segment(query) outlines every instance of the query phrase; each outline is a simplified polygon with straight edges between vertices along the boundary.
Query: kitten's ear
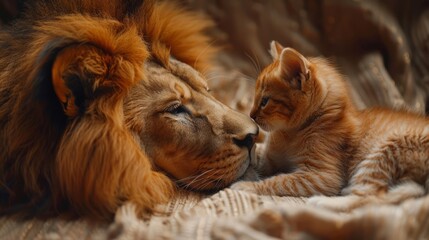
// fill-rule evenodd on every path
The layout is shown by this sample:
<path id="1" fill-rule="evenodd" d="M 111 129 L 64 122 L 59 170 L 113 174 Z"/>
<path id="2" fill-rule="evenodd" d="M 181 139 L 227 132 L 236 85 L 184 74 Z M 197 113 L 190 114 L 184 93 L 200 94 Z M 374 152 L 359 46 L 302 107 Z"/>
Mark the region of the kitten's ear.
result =
<path id="1" fill-rule="evenodd" d="M 269 51 L 273 59 L 277 59 L 279 56 L 279 55 L 284 48 L 283 46 L 276 41 L 271 41 L 270 45 L 270 49 Z"/>
<path id="2" fill-rule="evenodd" d="M 280 66 L 279 66 L 281 73 L 282 77 L 286 79 L 291 82 L 293 86 L 297 87 L 298 89 L 302 89 L 303 83 L 310 78 L 310 73 L 309 68 L 310 62 L 301 54 L 297 51 L 291 48 L 284 48 L 280 54 Z"/>

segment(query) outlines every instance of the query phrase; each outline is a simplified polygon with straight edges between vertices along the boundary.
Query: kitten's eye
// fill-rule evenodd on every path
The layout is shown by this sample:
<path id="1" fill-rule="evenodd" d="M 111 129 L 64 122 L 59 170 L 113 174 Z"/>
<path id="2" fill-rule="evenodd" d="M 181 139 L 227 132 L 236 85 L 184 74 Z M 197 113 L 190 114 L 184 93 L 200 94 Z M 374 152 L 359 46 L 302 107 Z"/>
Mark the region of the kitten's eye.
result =
<path id="1" fill-rule="evenodd" d="M 267 104 L 269 100 L 269 97 L 263 97 L 260 104 L 261 107 L 265 107 Z"/>
<path id="2" fill-rule="evenodd" d="M 185 106 L 180 104 L 177 104 L 167 108 L 166 111 L 167 112 L 174 115 L 185 114 L 190 114 L 190 112 Z"/>

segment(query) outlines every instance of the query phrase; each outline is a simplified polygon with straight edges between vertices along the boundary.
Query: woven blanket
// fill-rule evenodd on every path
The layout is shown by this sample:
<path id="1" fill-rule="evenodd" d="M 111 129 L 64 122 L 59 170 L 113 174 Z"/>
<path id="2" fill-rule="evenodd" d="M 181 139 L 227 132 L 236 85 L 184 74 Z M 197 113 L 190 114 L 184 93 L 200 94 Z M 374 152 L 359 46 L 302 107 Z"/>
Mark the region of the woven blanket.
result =
<path id="1" fill-rule="evenodd" d="M 18 221 L 13 216 L 0 218 L 0 239 L 7 239 L 429 239 L 429 197 L 407 201 L 398 206 L 368 206 L 354 211 L 348 214 L 332 212 L 305 204 L 307 199 L 301 198 L 266 196 L 262 196 L 226 189 L 210 196 L 205 196 L 192 193 L 182 192 L 167 204 L 158 206 L 159 213 L 144 219 L 138 219 L 134 210 L 134 205 L 126 204 L 117 211 L 114 222 L 94 222 L 84 219 L 69 221 L 57 219 L 51 219 L 47 221 L 36 220 Z"/>

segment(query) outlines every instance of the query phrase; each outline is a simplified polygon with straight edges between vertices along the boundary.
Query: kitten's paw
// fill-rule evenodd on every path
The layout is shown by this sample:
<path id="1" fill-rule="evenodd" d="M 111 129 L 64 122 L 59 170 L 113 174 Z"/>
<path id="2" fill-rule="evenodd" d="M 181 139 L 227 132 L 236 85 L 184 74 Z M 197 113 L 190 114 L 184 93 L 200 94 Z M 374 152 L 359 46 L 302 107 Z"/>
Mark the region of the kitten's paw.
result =
<path id="1" fill-rule="evenodd" d="M 234 190 L 245 191 L 245 192 L 254 193 L 258 194 L 258 190 L 257 190 L 255 182 L 247 181 L 241 181 L 234 183 L 230 188 Z"/>
<path id="2" fill-rule="evenodd" d="M 310 205 L 338 212 L 348 212 L 362 205 L 364 200 L 362 197 L 354 195 L 350 195 L 348 196 L 329 197 L 323 196 L 315 196 L 308 199 L 307 203 Z"/>

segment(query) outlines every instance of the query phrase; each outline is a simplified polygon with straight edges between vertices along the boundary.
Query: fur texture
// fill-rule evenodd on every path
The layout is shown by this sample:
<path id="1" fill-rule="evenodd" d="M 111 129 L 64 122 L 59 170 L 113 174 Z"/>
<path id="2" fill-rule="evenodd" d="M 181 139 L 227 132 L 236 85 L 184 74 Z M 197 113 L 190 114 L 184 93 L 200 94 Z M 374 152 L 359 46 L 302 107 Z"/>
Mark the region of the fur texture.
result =
<path id="1" fill-rule="evenodd" d="M 273 42 L 270 49 L 275 61 L 260 74 L 256 84 L 256 95 L 251 115 L 262 128 L 270 132 L 265 152 L 263 156 L 266 165 L 264 170 L 270 174 L 279 174 L 256 183 L 246 182 L 238 183 L 232 187 L 265 194 L 300 196 L 326 195 L 331 196 L 339 194 L 342 188 L 348 185 L 341 193 L 351 195 L 341 203 L 335 198 L 313 198 L 310 202 L 346 211 L 371 202 L 387 202 L 396 203 L 408 198 L 421 196 L 425 192 L 423 188 L 428 183 L 429 175 L 429 122 L 425 117 L 406 111 L 397 111 L 377 108 L 358 111 L 351 101 L 347 86 L 341 75 L 323 58 L 306 58 L 296 51 Z"/>
<path id="2" fill-rule="evenodd" d="M 151 212 L 155 204 L 167 201 L 175 192 L 175 183 L 166 176 L 185 178 L 183 182 L 192 184 L 202 167 L 214 171 L 215 165 L 197 164 L 212 155 L 229 154 L 221 159 L 226 170 L 231 169 L 227 174 L 210 175 L 204 185 L 194 189 L 207 189 L 221 187 L 237 179 L 248 166 L 248 147 L 252 147 L 253 143 L 230 146 L 237 154 L 231 154 L 226 146 L 234 140 L 243 140 L 250 133 L 254 133 L 257 128 L 247 117 L 234 112 L 219 103 L 208 94 L 204 79 L 190 65 L 201 71 L 209 66 L 211 55 L 214 51 L 202 31 L 212 23 L 200 16 L 181 9 L 177 5 L 165 2 L 155 3 L 151 1 L 97 1 L 81 0 L 75 1 L 47 0 L 32 2 L 24 17 L 0 33 L 0 169 L 0 213 L 20 212 L 29 215 L 45 216 L 67 212 L 79 215 L 108 219 L 125 200 L 136 204 L 140 213 Z M 181 134 L 182 139 L 177 139 L 175 165 L 180 166 L 192 156 L 195 167 L 180 176 L 164 165 L 160 167 L 155 159 L 167 156 L 163 148 L 152 151 L 163 140 L 146 135 L 155 133 L 142 115 L 150 113 L 159 116 L 170 116 L 177 113 L 171 107 L 173 103 L 180 106 L 181 100 L 173 83 L 192 89 L 192 96 L 187 95 L 186 99 L 203 105 L 207 102 L 225 111 L 220 116 L 231 114 L 236 118 L 221 118 L 224 122 L 217 124 L 218 132 L 217 145 L 209 152 L 201 147 L 202 142 L 183 141 L 183 135 L 193 140 L 192 132 L 182 130 L 183 124 L 168 130 L 165 134 Z M 210 138 L 212 122 L 205 111 L 199 115 L 207 124 L 205 129 L 195 129 Z M 162 69 L 170 74 L 168 78 L 159 77 L 152 69 Z M 178 60 L 175 69 L 170 63 L 172 56 Z M 236 122 L 245 122 L 242 127 Z M 148 100 L 142 102 L 137 101 L 144 98 Z M 194 95 L 200 96 L 195 102 Z M 147 145 L 145 139 L 152 141 Z M 160 99 L 165 99 L 162 105 Z M 202 179 L 208 178 L 203 174 Z"/>

